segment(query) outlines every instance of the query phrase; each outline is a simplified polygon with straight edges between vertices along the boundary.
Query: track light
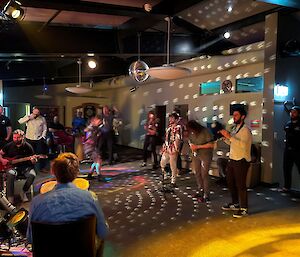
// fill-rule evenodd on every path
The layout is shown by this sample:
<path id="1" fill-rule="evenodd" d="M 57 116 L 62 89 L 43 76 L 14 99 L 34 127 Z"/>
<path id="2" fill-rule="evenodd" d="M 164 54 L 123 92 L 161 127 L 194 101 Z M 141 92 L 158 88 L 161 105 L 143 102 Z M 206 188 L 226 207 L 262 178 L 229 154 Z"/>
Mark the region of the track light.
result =
<path id="1" fill-rule="evenodd" d="M 24 14 L 25 14 L 24 10 L 21 6 L 21 3 L 17 1 L 13 0 L 10 0 L 5 6 L 3 10 L 3 13 L 7 16 L 13 19 L 14 20 L 22 20 L 24 18 Z"/>
<path id="2" fill-rule="evenodd" d="M 92 59 L 88 61 L 88 67 L 91 69 L 95 69 L 97 66 L 97 64 L 95 60 L 93 59 Z"/>
<path id="3" fill-rule="evenodd" d="M 230 31 L 229 33 L 228 31 L 224 33 L 223 36 L 225 39 L 229 39 L 231 36 Z"/>

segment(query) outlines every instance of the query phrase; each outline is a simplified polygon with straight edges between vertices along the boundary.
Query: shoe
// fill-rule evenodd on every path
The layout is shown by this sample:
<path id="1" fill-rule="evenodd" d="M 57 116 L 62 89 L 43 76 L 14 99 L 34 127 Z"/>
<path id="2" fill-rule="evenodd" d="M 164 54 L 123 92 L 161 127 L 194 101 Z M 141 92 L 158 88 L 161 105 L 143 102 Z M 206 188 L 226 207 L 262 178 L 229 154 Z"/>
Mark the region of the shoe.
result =
<path id="1" fill-rule="evenodd" d="M 20 195 L 22 202 L 28 202 L 29 200 L 27 197 L 26 192 L 22 192 Z"/>
<path id="2" fill-rule="evenodd" d="M 97 177 L 97 181 L 102 182 L 106 182 L 105 176 L 104 178 L 102 175 L 98 175 Z"/>
<path id="3" fill-rule="evenodd" d="M 210 199 L 207 197 L 200 197 L 196 200 L 198 200 L 198 202 L 202 203 L 206 203 L 210 202 Z"/>
<path id="4" fill-rule="evenodd" d="M 43 173 L 49 173 L 48 170 L 44 169 L 41 169 L 40 172 Z"/>
<path id="5" fill-rule="evenodd" d="M 89 173 L 86 179 L 88 180 L 92 180 L 93 178 L 92 173 Z"/>
<path id="6" fill-rule="evenodd" d="M 146 167 L 147 165 L 146 161 L 145 163 L 144 161 L 141 165 L 141 167 Z"/>
<path id="7" fill-rule="evenodd" d="M 176 183 L 170 183 L 172 189 L 173 188 L 177 188 L 177 187 Z"/>
<path id="8" fill-rule="evenodd" d="M 230 204 L 226 204 L 221 207 L 222 210 L 231 211 L 236 211 L 240 210 L 240 209 L 238 204 L 228 203 Z"/>
<path id="9" fill-rule="evenodd" d="M 196 193 L 192 195 L 192 198 L 201 198 L 202 196 L 202 194 L 200 193 Z"/>
<path id="10" fill-rule="evenodd" d="M 290 191 L 290 190 L 284 187 L 278 190 L 278 191 L 282 193 L 289 193 Z"/>
<path id="11" fill-rule="evenodd" d="M 233 215 L 234 218 L 240 218 L 244 217 L 248 215 L 248 211 L 247 208 L 240 208 L 240 209 L 236 211 Z"/>

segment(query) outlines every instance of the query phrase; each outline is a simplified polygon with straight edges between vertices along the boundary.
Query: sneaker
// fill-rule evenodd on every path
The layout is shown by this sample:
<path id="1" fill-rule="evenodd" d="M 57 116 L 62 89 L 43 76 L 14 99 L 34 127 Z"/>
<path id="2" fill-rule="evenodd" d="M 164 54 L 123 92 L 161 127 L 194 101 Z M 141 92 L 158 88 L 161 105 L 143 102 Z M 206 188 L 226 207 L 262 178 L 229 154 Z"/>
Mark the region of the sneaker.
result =
<path id="1" fill-rule="evenodd" d="M 145 163 L 144 161 L 141 165 L 141 167 L 146 167 L 147 165 L 146 161 Z"/>
<path id="2" fill-rule="evenodd" d="M 28 202 L 29 200 L 27 197 L 26 192 L 22 192 L 20 195 L 22 202 Z"/>
<path id="3" fill-rule="evenodd" d="M 231 211 L 236 211 L 240 210 L 240 209 L 238 204 L 228 203 L 230 204 L 226 204 L 221 207 L 222 210 Z"/>
<path id="4" fill-rule="evenodd" d="M 192 195 L 192 198 L 201 198 L 202 196 L 202 194 L 200 193 L 196 193 Z"/>
<path id="5" fill-rule="evenodd" d="M 290 190 L 284 187 L 278 190 L 278 191 L 282 193 L 289 193 L 290 191 Z"/>
<path id="6" fill-rule="evenodd" d="M 240 218 L 244 217 L 248 215 L 248 211 L 247 208 L 240 208 L 240 209 L 236 211 L 233 215 L 234 218 Z"/>
<path id="7" fill-rule="evenodd" d="M 211 200 L 207 197 L 200 197 L 196 200 L 198 200 L 198 202 L 203 203 L 209 203 L 210 201 Z"/>

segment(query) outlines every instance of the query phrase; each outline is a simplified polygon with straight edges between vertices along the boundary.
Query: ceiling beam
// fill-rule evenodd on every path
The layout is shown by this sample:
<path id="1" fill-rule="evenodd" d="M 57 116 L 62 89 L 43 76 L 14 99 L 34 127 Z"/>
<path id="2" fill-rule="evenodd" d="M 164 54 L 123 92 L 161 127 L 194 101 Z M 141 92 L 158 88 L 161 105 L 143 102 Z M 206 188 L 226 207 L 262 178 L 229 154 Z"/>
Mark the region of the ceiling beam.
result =
<path id="1" fill-rule="evenodd" d="M 44 1 L 38 0 L 22 0 L 22 6 L 27 7 L 37 8 L 50 9 L 64 11 L 70 11 L 86 13 L 113 15 L 131 17 L 142 18 L 150 15 L 157 18 L 162 18 L 167 14 L 162 14 L 154 12 L 148 13 L 142 8 L 126 6 L 114 5 L 110 4 L 89 2 L 75 1 L 52 1 L 48 0 Z"/>

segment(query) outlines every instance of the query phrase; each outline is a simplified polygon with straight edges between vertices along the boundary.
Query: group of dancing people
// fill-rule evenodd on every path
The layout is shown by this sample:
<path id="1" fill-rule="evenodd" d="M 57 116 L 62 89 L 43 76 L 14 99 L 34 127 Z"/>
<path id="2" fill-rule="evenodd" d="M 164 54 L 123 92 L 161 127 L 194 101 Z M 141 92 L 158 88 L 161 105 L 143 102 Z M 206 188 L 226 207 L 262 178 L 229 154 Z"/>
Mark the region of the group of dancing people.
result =
<path id="1" fill-rule="evenodd" d="M 183 139 L 186 136 L 192 153 L 192 168 L 195 175 L 197 186 L 197 192 L 193 197 L 197 198 L 199 202 L 210 202 L 209 170 L 212 160 L 215 141 L 213 136 L 209 129 L 203 126 L 195 120 L 189 120 L 185 125 L 182 121 L 182 119 L 176 111 L 169 115 L 169 122 L 165 132 L 164 141 L 160 151 L 160 166 L 162 171 L 163 183 L 169 179 L 166 167 L 169 164 L 171 172 L 170 184 L 173 188 L 177 187 L 176 182 L 178 174 L 178 158 L 182 149 Z M 247 114 L 244 108 L 240 108 L 233 112 L 234 127 L 231 133 L 222 128 L 217 132 L 226 143 L 230 145 L 230 150 L 226 176 L 229 189 L 231 193 L 232 202 L 222 206 L 222 210 L 234 211 L 233 217 L 239 218 L 248 214 L 248 203 L 246 183 L 246 178 L 251 159 L 251 153 L 252 135 L 250 129 L 246 126 L 244 121 Z M 153 168 L 157 168 L 158 162 L 156 151 L 156 139 L 158 123 L 153 112 L 149 112 L 147 121 L 145 125 L 146 135 L 144 146 L 144 161 L 141 166 L 146 166 L 147 156 L 147 149 L 150 144 L 153 156 Z"/>

